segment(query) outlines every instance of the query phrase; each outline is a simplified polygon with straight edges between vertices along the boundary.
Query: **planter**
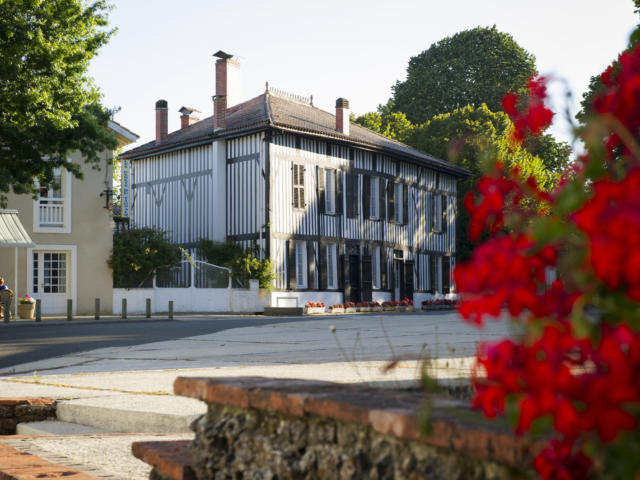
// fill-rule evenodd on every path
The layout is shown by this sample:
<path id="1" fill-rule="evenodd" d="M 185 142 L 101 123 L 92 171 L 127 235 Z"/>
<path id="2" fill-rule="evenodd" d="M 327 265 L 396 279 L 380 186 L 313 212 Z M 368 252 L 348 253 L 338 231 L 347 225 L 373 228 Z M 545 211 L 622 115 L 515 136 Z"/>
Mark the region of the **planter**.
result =
<path id="1" fill-rule="evenodd" d="M 383 306 L 382 308 L 384 312 L 391 311 L 395 311 L 396 309 L 396 307 L 392 306 Z"/>
<path id="2" fill-rule="evenodd" d="M 345 313 L 356 313 L 357 311 L 356 307 L 349 307 L 344 309 Z"/>
<path id="3" fill-rule="evenodd" d="M 378 306 L 374 307 L 370 307 L 372 312 L 382 312 L 383 310 L 382 306 Z"/>
<path id="4" fill-rule="evenodd" d="M 412 306 L 403 306 L 401 311 L 410 312 L 412 312 L 414 309 L 414 307 Z"/>
<path id="5" fill-rule="evenodd" d="M 18 312 L 19 318 L 33 320 L 34 318 L 35 307 L 35 303 L 18 303 Z"/>
<path id="6" fill-rule="evenodd" d="M 343 308 L 335 308 L 331 309 L 330 307 L 329 312 L 330 313 L 345 313 L 345 309 Z"/>
<path id="7" fill-rule="evenodd" d="M 322 314 L 326 313 L 325 311 L 325 307 L 305 307 L 305 309 L 304 313 L 309 315 L 318 314 Z"/>
<path id="8" fill-rule="evenodd" d="M 357 307 L 359 312 L 369 312 L 371 311 L 371 307 L 367 307 L 369 306 L 365 307 Z"/>

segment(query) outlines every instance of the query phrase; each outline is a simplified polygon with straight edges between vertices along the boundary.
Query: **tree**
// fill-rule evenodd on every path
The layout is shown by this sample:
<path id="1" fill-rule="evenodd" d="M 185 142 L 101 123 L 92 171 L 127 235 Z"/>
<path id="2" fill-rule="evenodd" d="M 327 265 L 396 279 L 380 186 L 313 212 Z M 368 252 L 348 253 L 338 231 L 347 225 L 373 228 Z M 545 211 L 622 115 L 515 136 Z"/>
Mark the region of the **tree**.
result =
<path id="1" fill-rule="evenodd" d="M 528 79 L 536 74 L 535 58 L 519 46 L 510 35 L 500 32 L 494 26 L 490 28 L 479 27 L 461 32 L 441 40 L 410 60 L 407 70 L 407 79 L 403 82 L 397 82 L 393 88 L 392 102 L 394 111 L 404 112 L 411 123 L 422 123 L 441 113 L 446 113 L 468 105 L 479 107 L 483 102 L 493 111 L 501 111 L 501 100 L 504 94 L 510 91 L 523 91 Z"/>
<path id="2" fill-rule="evenodd" d="M 6 204 L 6 192 L 36 194 L 34 178 L 38 178 L 42 183 L 51 183 L 54 168 L 63 167 L 82 179 L 81 166 L 67 162 L 68 154 L 73 151 L 80 151 L 87 161 L 97 165 L 100 151 L 117 148 L 117 140 L 107 127 L 112 113 L 100 104 L 101 94 L 86 74 L 89 62 L 115 31 L 107 29 L 107 12 L 111 9 L 104 0 L 97 0 L 88 5 L 82 0 L 13 0 L 0 2 L 0 51 L 2 55 L 0 67 L 0 147 L 2 158 L 0 165 L 0 205 Z"/>
<path id="3" fill-rule="evenodd" d="M 380 134 L 404 143 L 408 142 L 413 130 L 415 127 L 406 117 L 405 113 L 392 111 L 390 104 L 385 105 L 380 105 L 376 112 L 369 112 L 354 119 L 356 123 Z"/>
<path id="4" fill-rule="evenodd" d="M 506 114 L 502 112 L 492 112 L 485 104 L 477 108 L 467 106 L 445 114 L 438 115 L 421 125 L 415 127 L 409 140 L 410 145 L 456 164 L 469 170 L 473 176 L 458 182 L 456 234 L 456 252 L 459 260 L 467 260 L 476 246 L 467 233 L 469 229 L 469 215 L 463 204 L 466 194 L 474 188 L 477 181 L 481 176 L 484 166 L 498 158 L 511 167 L 517 166 L 522 175 L 533 176 L 543 190 L 550 190 L 555 184 L 558 176 L 547 169 L 541 158 L 533 155 L 524 148 L 514 145 L 510 140 L 510 135 L 513 125 Z"/>
<path id="5" fill-rule="evenodd" d="M 114 286 L 124 288 L 137 288 L 150 283 L 154 274 L 158 269 L 176 266 L 181 262 L 183 250 L 177 245 L 167 239 L 164 232 L 160 232 L 150 228 L 132 228 L 116 232 L 113 237 L 113 246 L 112 253 L 107 262 L 113 272 Z"/>

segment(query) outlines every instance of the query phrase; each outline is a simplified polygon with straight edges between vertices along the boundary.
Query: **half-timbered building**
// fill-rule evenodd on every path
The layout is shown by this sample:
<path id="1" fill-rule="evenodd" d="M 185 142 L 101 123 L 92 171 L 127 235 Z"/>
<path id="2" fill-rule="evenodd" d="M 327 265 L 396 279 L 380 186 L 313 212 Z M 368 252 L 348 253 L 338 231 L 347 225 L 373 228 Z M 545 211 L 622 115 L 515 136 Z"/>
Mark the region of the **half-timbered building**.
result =
<path id="1" fill-rule="evenodd" d="M 468 171 L 350 122 L 348 100 L 337 99 L 335 115 L 317 108 L 310 99 L 269 88 L 259 96 L 240 102 L 238 75 L 239 65 L 228 54 L 217 52 L 214 115 L 199 121 L 193 117 L 195 109 L 182 107 L 181 130 L 167 133 L 167 101 L 156 102 L 156 139 L 120 156 L 131 165 L 131 220 L 135 225 L 152 227 L 168 232 L 170 239 L 192 250 L 202 238 L 259 246 L 265 256 L 271 258 L 277 273 L 270 299 L 271 306 L 303 305 L 307 300 L 334 303 L 412 298 L 417 302 L 431 296 L 453 294 L 451 275 L 455 257 L 456 183 Z"/>

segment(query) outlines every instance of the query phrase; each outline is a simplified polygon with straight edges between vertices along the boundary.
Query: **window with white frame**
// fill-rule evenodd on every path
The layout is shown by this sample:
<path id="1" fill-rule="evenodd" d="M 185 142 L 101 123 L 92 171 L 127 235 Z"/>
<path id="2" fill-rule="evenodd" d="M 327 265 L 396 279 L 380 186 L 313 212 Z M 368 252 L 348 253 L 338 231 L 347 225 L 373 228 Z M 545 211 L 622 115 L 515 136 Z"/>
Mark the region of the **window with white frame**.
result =
<path id="1" fill-rule="evenodd" d="M 333 169 L 326 169 L 325 172 L 325 212 L 329 214 L 336 214 L 336 171 Z"/>
<path id="2" fill-rule="evenodd" d="M 403 187 L 402 183 L 394 183 L 394 221 L 397 223 L 403 223 Z"/>
<path id="3" fill-rule="evenodd" d="M 296 242 L 295 245 L 296 276 L 296 288 L 307 288 L 307 255 L 306 242 Z"/>
<path id="4" fill-rule="evenodd" d="M 53 176 L 52 181 L 48 184 L 39 185 L 39 191 L 38 198 L 34 205 L 34 231 L 39 232 L 52 232 L 68 233 L 70 230 L 70 203 L 69 199 L 71 184 L 69 174 L 64 170 L 56 167 L 53 171 Z"/>
<path id="5" fill-rule="evenodd" d="M 338 289 L 337 274 L 337 244 L 330 244 L 326 246 L 327 250 L 327 289 Z"/>
<path id="6" fill-rule="evenodd" d="M 374 289 L 381 289 L 381 276 L 380 271 L 381 273 L 380 265 L 381 261 L 380 256 L 380 247 L 377 246 L 372 249 L 372 263 L 371 261 L 372 267 L 372 285 Z"/>
<path id="7" fill-rule="evenodd" d="M 370 208 L 370 218 L 376 219 L 380 219 L 380 201 L 379 197 L 380 193 L 379 190 L 380 182 L 378 177 L 370 177 L 370 203 L 369 201 Z"/>

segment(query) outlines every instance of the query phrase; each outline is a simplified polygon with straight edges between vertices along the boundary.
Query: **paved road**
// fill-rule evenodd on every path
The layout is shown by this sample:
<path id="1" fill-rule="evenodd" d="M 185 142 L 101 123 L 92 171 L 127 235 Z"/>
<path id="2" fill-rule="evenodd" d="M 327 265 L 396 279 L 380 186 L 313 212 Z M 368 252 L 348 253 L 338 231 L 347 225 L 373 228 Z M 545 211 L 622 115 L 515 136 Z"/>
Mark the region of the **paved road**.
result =
<path id="1" fill-rule="evenodd" d="M 227 329 L 291 322 L 303 322 L 310 317 L 282 318 L 240 317 L 238 318 L 220 318 L 189 321 L 149 320 L 109 321 L 79 322 L 46 324 L 48 322 L 24 324 L 0 324 L 0 371 L 6 371 L 8 367 L 29 362 L 107 347 L 123 347 L 209 334 Z"/>
<path id="2" fill-rule="evenodd" d="M 475 353 L 477 342 L 498 339 L 508 334 L 506 322 L 492 322 L 481 330 L 462 322 L 455 312 L 416 313 L 284 318 L 240 318 L 118 323 L 38 326 L 8 329 L 0 328 L 0 374 L 27 374 L 35 370 L 41 373 L 79 373 L 119 371 L 313 364 L 360 361 L 386 361 L 392 358 L 416 358 L 428 353 L 431 358 L 469 357 Z"/>

